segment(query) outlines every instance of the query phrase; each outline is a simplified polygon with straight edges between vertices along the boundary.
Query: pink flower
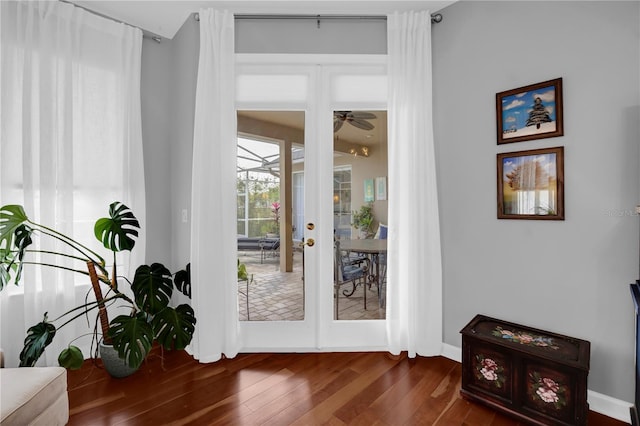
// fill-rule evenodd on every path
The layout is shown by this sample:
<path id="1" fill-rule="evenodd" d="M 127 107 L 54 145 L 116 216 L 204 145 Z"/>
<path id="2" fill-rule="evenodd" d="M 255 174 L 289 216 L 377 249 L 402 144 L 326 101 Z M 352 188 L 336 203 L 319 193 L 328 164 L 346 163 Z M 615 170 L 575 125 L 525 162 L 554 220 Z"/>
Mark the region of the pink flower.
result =
<path id="1" fill-rule="evenodd" d="M 539 397 L 545 402 L 548 403 L 554 403 L 558 402 L 559 398 L 555 392 L 544 387 L 539 387 L 536 392 Z"/>
<path id="2" fill-rule="evenodd" d="M 521 334 L 518 336 L 521 342 L 521 343 L 526 344 L 531 343 L 533 340 L 532 336 L 525 334 Z"/>
<path id="3" fill-rule="evenodd" d="M 549 390 L 554 392 L 558 392 L 559 388 L 559 385 L 554 380 L 547 378 L 542 378 L 542 382 L 545 388 Z"/>
<path id="4" fill-rule="evenodd" d="M 493 381 L 497 380 L 498 378 L 497 374 L 496 374 L 494 369 L 492 369 L 482 368 L 480 371 L 483 376 L 486 380 Z"/>
<path id="5" fill-rule="evenodd" d="M 279 202 L 275 202 L 271 204 L 273 205 L 271 206 L 273 210 L 278 211 L 280 207 L 280 203 Z"/>
<path id="6" fill-rule="evenodd" d="M 484 368 L 492 370 L 496 370 L 498 366 L 497 363 L 493 360 L 489 358 L 485 358 L 484 360 L 483 358 L 482 364 Z"/>

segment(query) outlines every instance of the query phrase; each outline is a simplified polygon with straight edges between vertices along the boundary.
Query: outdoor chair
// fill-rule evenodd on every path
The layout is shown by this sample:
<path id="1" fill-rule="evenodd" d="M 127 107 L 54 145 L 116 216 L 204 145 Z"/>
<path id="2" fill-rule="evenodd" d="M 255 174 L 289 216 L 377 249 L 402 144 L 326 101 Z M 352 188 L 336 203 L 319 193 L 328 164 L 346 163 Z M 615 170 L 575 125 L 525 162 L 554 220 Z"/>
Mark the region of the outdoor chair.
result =
<path id="1" fill-rule="evenodd" d="M 380 270 L 376 271 L 379 277 L 379 285 L 378 289 L 379 305 L 380 308 L 385 308 L 386 304 L 386 277 L 387 257 L 386 253 L 378 253 L 377 265 Z M 388 231 L 388 226 L 384 224 L 380 223 L 377 231 L 374 238 L 381 239 L 387 239 Z"/>
<path id="2" fill-rule="evenodd" d="M 342 286 L 351 284 L 351 290 L 346 289 L 341 292 L 345 297 L 349 297 L 353 295 L 358 285 L 362 285 L 364 296 L 364 308 L 366 311 L 366 288 L 368 273 L 370 269 L 370 263 L 368 258 L 363 258 L 351 259 L 348 252 L 345 252 L 340 249 L 340 242 L 336 239 L 335 244 L 334 288 L 335 306 L 335 319 L 339 320 L 339 306 L 340 290 Z"/>

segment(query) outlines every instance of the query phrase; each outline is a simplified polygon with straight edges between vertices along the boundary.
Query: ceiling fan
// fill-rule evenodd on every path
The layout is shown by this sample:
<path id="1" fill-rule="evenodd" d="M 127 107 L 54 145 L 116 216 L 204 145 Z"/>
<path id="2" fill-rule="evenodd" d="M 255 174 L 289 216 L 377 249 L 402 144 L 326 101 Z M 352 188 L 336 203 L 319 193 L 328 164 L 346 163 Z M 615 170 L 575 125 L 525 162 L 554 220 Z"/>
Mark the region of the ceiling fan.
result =
<path id="1" fill-rule="evenodd" d="M 366 120 L 376 119 L 377 117 L 372 113 L 360 111 L 334 111 L 334 133 L 338 131 L 342 126 L 346 122 L 360 129 L 365 130 L 370 130 L 374 129 L 374 125 Z"/>

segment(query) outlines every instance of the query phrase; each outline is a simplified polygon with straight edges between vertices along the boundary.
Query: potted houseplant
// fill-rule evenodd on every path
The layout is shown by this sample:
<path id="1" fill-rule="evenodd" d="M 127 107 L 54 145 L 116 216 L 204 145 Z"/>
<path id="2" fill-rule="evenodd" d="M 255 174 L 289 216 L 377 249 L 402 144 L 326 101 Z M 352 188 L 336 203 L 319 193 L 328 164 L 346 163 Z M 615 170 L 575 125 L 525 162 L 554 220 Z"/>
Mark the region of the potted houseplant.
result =
<path id="1" fill-rule="evenodd" d="M 367 238 L 371 236 L 372 232 L 371 230 L 374 219 L 373 211 L 373 207 L 371 203 L 367 203 L 362 205 L 358 211 L 352 211 L 352 226 L 359 230 L 361 238 Z"/>
<path id="2" fill-rule="evenodd" d="M 0 208 L 0 292 L 12 281 L 18 285 L 22 277 L 23 264 L 36 264 L 69 270 L 86 275 L 90 278 L 96 301 L 88 301 L 50 321 L 45 312 L 43 321 L 29 328 L 20 357 L 20 366 L 34 366 L 46 348 L 54 339 L 56 330 L 89 313 L 96 313 L 96 321 L 100 322 L 103 343 L 113 347 L 120 359 L 134 371 L 138 368 L 156 342 L 165 349 L 183 349 L 191 342 L 196 322 L 193 309 L 186 303 L 173 308 L 169 304 L 174 287 L 190 298 L 190 283 L 189 264 L 186 269 L 173 274 L 162 264 L 141 265 L 136 270 L 133 280 L 118 276 L 116 268 L 116 253 L 132 250 L 140 228 L 138 220 L 127 206 L 119 202 L 113 202 L 109 208 L 109 217 L 98 219 L 94 227 L 94 233 L 106 249 L 112 252 L 113 262 L 110 272 L 104 258 L 83 244 L 53 229 L 30 220 L 21 205 L 7 205 Z M 61 366 L 69 368 L 79 368 L 84 360 L 81 350 L 70 344 L 60 355 L 58 359 Z M 52 252 L 39 249 L 34 243 L 36 236 L 40 238 L 54 238 L 70 249 L 64 252 Z M 107 308 L 115 302 L 124 303 L 131 308 L 130 315 L 119 315 L 109 322 Z M 54 262 L 58 255 L 75 260 L 71 268 Z M 130 286 L 132 298 L 119 289 L 119 281 L 126 281 Z M 94 342 L 98 341 L 97 326 L 94 332 Z M 53 323 L 62 322 L 58 327 Z"/>

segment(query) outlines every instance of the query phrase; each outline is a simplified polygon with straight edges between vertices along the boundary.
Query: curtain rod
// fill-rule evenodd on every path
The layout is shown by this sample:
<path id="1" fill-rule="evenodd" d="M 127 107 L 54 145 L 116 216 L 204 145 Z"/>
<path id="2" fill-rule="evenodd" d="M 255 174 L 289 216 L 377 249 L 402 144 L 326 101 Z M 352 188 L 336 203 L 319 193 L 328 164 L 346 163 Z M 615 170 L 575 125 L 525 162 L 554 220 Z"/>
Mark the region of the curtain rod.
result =
<path id="1" fill-rule="evenodd" d="M 233 17 L 238 20 L 251 19 L 313 19 L 318 21 L 323 20 L 347 20 L 351 19 L 364 20 L 385 20 L 388 18 L 384 15 L 299 15 L 277 14 L 237 14 Z M 442 21 L 443 17 L 440 13 L 431 14 L 431 23 L 438 23 Z M 197 12 L 194 16 L 196 21 L 199 21 L 199 15 Z"/>

